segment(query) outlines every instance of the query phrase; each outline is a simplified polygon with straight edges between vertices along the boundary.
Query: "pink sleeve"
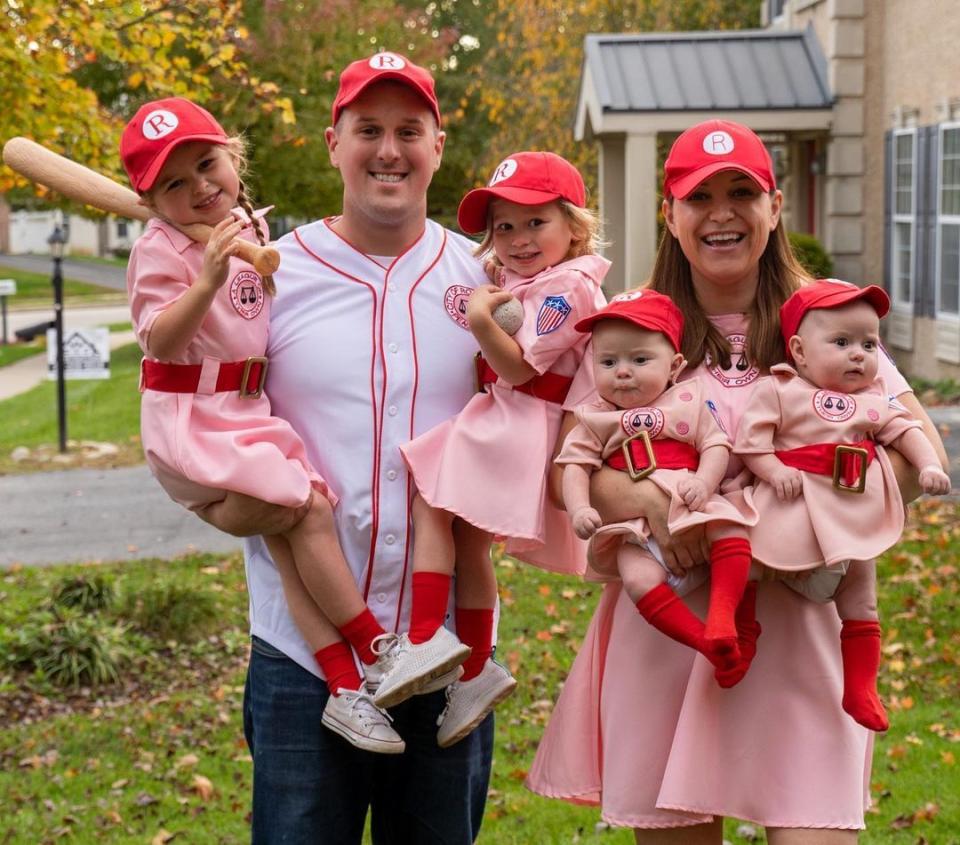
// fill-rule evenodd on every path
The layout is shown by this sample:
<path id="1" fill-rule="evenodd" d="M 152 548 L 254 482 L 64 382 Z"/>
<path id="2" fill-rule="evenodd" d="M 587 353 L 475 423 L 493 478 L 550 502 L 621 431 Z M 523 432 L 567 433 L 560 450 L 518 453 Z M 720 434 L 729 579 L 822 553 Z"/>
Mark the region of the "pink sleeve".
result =
<path id="1" fill-rule="evenodd" d="M 898 396 L 907 392 L 912 392 L 912 388 L 897 368 L 895 363 L 885 348 L 881 345 L 880 354 L 878 360 L 878 374 L 883 380 L 890 396 Z"/>
<path id="2" fill-rule="evenodd" d="M 697 385 L 699 396 L 699 411 L 694 443 L 699 453 L 714 446 L 721 445 L 731 450 L 732 446 L 727 435 L 720 426 L 716 408 L 699 383 Z"/>
<path id="3" fill-rule="evenodd" d="M 563 406 L 563 411 L 574 411 L 578 406 L 595 402 L 598 398 L 594 376 L 592 339 L 587 344 Z"/>
<path id="4" fill-rule="evenodd" d="M 576 464 L 590 466 L 597 469 L 603 465 L 602 457 L 604 444 L 596 433 L 583 422 L 580 414 L 577 413 L 578 424 L 570 431 L 565 440 L 562 448 L 554 462 L 558 464 Z"/>
<path id="5" fill-rule="evenodd" d="M 150 332 L 158 316 L 190 288 L 190 273 L 181 255 L 155 233 L 153 237 L 142 238 L 135 244 L 130 257 L 127 274 L 132 322 L 141 345 L 145 350 L 148 345 Z"/>
<path id="6" fill-rule="evenodd" d="M 587 337 L 573 327 L 581 319 L 598 309 L 599 285 L 582 272 L 561 268 L 544 274 L 542 279 L 534 282 L 524 298 L 524 322 L 514 338 L 523 351 L 525 361 L 542 375 L 560 356 L 578 344 L 582 347 Z"/>
<path id="7" fill-rule="evenodd" d="M 774 435 L 781 422 L 781 414 L 779 398 L 776 390 L 775 377 L 768 376 L 761 379 L 753 393 L 749 403 L 739 421 L 734 451 L 741 454 L 761 454 L 774 452 Z"/>
<path id="8" fill-rule="evenodd" d="M 906 407 L 901 404 L 895 397 L 891 397 L 888 401 L 887 411 L 874 435 L 877 441 L 886 446 L 893 442 L 909 429 L 915 428 L 922 429 L 922 425 L 919 420 L 915 419 Z"/>

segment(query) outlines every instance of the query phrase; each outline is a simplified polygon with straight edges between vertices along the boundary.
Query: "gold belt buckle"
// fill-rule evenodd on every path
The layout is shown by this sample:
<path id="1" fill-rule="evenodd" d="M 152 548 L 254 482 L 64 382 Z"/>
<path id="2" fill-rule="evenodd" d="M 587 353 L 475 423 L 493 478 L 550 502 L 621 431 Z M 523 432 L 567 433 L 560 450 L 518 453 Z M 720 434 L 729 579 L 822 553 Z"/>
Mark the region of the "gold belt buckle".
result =
<path id="1" fill-rule="evenodd" d="M 243 372 L 239 394 L 240 398 L 259 398 L 263 392 L 268 365 L 268 359 L 265 357 L 249 357 L 246 360 Z M 249 379 L 252 368 L 256 363 L 261 365 L 257 387 L 255 391 L 249 390 Z"/>
<path id="2" fill-rule="evenodd" d="M 869 453 L 866 448 L 844 445 L 840 444 L 836 448 L 835 453 L 833 475 L 833 486 L 839 490 L 853 493 L 862 494 L 865 490 L 866 477 Z M 851 456 L 859 456 L 859 477 L 856 485 L 846 485 L 842 479 L 842 457 L 845 453 Z"/>
<path id="3" fill-rule="evenodd" d="M 627 470 L 631 479 L 635 482 L 642 480 L 649 476 L 657 467 L 656 460 L 653 452 L 651 440 L 649 434 L 646 430 L 642 430 L 630 437 L 622 444 L 622 448 L 625 458 L 627 466 Z M 642 441 L 647 458 L 648 464 L 645 468 L 638 470 L 635 467 L 629 445 L 633 441 L 639 439 Z"/>

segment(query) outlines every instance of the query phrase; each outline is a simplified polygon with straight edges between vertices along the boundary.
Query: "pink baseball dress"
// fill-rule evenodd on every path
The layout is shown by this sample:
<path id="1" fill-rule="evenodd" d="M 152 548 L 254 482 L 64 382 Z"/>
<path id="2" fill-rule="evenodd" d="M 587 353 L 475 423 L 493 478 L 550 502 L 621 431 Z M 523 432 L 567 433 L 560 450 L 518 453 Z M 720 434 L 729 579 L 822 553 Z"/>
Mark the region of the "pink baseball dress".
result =
<path id="1" fill-rule="evenodd" d="M 754 558 L 774 569 L 799 570 L 851 560 L 868 560 L 881 554 L 900 540 L 904 522 L 904 506 L 891 464 L 883 448 L 877 448 L 876 457 L 867 467 L 865 491 L 862 495 L 835 489 L 831 477 L 808 472 L 802 472 L 802 495 L 790 501 L 780 501 L 772 485 L 758 479 L 753 488 L 754 501 L 762 519 L 750 533 Z M 869 438 L 887 446 L 910 428 L 922 427 L 888 391 L 879 377 L 870 387 L 851 395 L 820 389 L 799 376 L 794 368 L 783 363 L 772 368 L 770 377 L 762 378 L 739 424 L 735 451 L 740 454 L 761 454 L 824 443 L 852 444 Z"/>
<path id="2" fill-rule="evenodd" d="M 577 426 L 571 430 L 556 461 L 560 464 L 578 464 L 599 469 L 606 458 L 619 451 L 627 439 L 640 431 L 646 431 L 652 440 L 671 439 L 694 446 L 699 453 L 718 444 L 730 449 L 730 442 L 717 420 L 715 407 L 708 399 L 701 382 L 693 380 L 670 388 L 657 398 L 655 406 L 623 410 L 602 399 L 576 409 Z M 660 468 L 648 477 L 670 497 L 668 525 L 671 532 L 680 532 L 699 523 L 724 522 L 747 526 L 755 525 L 757 517 L 748 497 L 740 495 L 728 499 L 715 493 L 702 511 L 691 511 L 676 492 L 677 483 L 691 472 L 685 469 Z M 640 517 L 632 520 L 602 526 L 591 539 L 588 548 L 588 560 L 591 570 L 602 578 L 617 577 L 617 554 L 624 541 L 645 546 L 650 535 L 647 519 Z"/>
<path id="3" fill-rule="evenodd" d="M 261 277 L 246 262 L 231 258 L 226 283 L 220 288 L 197 334 L 179 358 L 165 363 L 203 365 L 197 393 L 167 392 L 141 388 L 141 441 L 149 468 L 171 498 L 190 509 L 223 500 L 227 491 L 239 492 L 275 504 L 296 507 L 308 501 L 313 487 L 335 504 L 337 499 L 310 464 L 302 441 L 287 422 L 272 415 L 268 397 L 240 397 L 238 390 L 215 392 L 219 363 L 240 361 L 265 354 L 269 321 L 269 300 L 264 294 Z M 184 293 L 201 272 L 205 247 L 166 223 L 153 219 L 135 244 L 128 265 L 127 280 L 132 318 L 140 345 L 146 356 L 150 334 L 156 319 Z M 253 229 L 246 229 L 243 236 L 255 241 Z"/>
<path id="4" fill-rule="evenodd" d="M 838 641 L 840 624 L 834 606 L 807 600 L 779 581 L 760 581 L 756 613 L 763 628 L 757 655 L 743 681 L 727 690 L 716 684 L 713 667 L 703 656 L 663 635 L 643 619 L 617 581 L 607 584 L 540 744 L 526 783 L 533 792 L 578 803 L 601 805 L 602 817 L 611 824 L 641 828 L 676 828 L 708 822 L 716 816 L 730 816 L 772 827 L 862 829 L 868 800 L 873 735 L 841 710 L 842 678 Z M 704 364 L 687 377 L 704 381 L 729 436 L 735 441 L 740 416 L 749 403 L 760 373 L 742 352 L 748 324 L 745 314 L 710 317 L 730 341 L 733 353 L 729 368 Z M 910 390 L 887 358 L 881 355 L 881 375 L 894 396 Z M 702 619 L 707 611 L 708 584 L 691 592 L 685 600 Z M 730 461 L 729 476 L 738 472 L 737 462 Z M 572 392 L 572 401 L 583 401 L 581 392 Z"/>
<path id="5" fill-rule="evenodd" d="M 585 543 L 576 537 L 566 513 L 550 504 L 547 491 L 547 476 L 563 414 L 563 404 L 529 396 L 500 379 L 475 395 L 457 416 L 439 425 L 400 448 L 422 498 L 432 506 L 452 513 L 495 536 L 507 539 L 507 551 L 522 560 L 552 571 L 583 573 L 586 564 Z M 577 321 L 606 305 L 600 286 L 610 263 L 595 254 L 572 259 L 529 278 L 505 271 L 503 286 L 523 304 L 524 321 L 514 337 L 523 351 L 524 360 L 539 373 L 572 378 L 577 371 L 588 337 L 573 328 Z"/>

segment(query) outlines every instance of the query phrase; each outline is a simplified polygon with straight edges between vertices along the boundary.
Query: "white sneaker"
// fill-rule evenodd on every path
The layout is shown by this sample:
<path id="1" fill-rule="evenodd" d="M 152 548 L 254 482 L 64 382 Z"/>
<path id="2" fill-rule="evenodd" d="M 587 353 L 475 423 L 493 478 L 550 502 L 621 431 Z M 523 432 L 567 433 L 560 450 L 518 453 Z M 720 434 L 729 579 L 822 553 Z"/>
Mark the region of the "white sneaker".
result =
<path id="1" fill-rule="evenodd" d="M 411 643 L 407 634 L 384 634 L 376 638 L 371 647 L 378 656 L 377 664 L 381 674 L 377 690 L 374 696 L 374 703 L 381 708 L 393 707 L 410 697 L 423 692 L 430 686 L 435 689 L 441 678 L 462 664 L 471 653 L 471 649 L 459 641 L 457 637 L 444 627 L 440 627 L 430 640 L 420 644 Z"/>
<path id="2" fill-rule="evenodd" d="M 419 691 L 420 695 L 431 693 L 445 688 L 459 679 L 463 674 L 463 667 L 458 665 L 450 671 L 426 683 Z M 374 696 L 378 690 L 385 672 L 379 660 L 373 664 L 363 664 L 363 672 L 367 691 Z"/>
<path id="3" fill-rule="evenodd" d="M 371 752 L 387 754 L 401 754 L 405 749 L 405 742 L 390 725 L 391 717 L 373 703 L 372 696 L 364 689 L 357 691 L 340 688 L 336 696 L 331 694 L 322 715 L 322 723 L 356 747 Z"/>
<path id="4" fill-rule="evenodd" d="M 457 743 L 477 727 L 496 705 L 511 695 L 517 686 L 517 682 L 506 668 L 492 659 L 487 660 L 480 674 L 468 681 L 458 681 L 447 688 L 447 705 L 436 721 L 439 727 L 437 736 L 438 746 L 445 748 Z"/>

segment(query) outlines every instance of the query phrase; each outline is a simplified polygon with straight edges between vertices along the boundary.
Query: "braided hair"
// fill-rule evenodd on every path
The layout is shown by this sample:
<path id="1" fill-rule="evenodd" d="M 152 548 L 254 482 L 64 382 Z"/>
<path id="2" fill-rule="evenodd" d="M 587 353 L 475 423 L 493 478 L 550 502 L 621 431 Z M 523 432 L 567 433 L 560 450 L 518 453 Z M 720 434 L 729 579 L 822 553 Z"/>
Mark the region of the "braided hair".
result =
<path id="1" fill-rule="evenodd" d="M 254 211 L 246 187 L 242 178 L 239 180 L 239 192 L 237 200 L 239 204 L 243 209 L 253 227 L 259 243 L 262 247 L 266 245 L 266 241 L 259 221 L 254 219 Z M 272 275 L 263 275 L 263 287 L 266 293 L 272 296 L 276 295 L 276 287 Z"/>

